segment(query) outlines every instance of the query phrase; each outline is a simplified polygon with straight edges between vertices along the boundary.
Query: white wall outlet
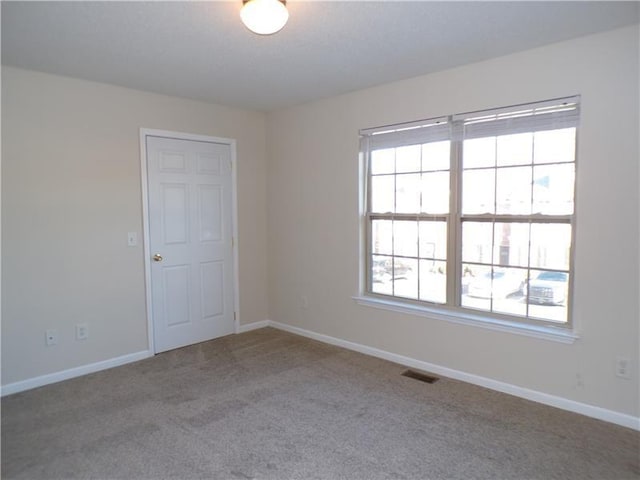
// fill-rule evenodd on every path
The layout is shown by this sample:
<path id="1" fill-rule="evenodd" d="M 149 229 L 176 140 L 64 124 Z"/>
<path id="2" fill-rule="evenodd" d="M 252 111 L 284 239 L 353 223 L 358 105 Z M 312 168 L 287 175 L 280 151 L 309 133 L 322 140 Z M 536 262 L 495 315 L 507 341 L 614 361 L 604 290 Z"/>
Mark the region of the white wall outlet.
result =
<path id="1" fill-rule="evenodd" d="M 127 238 L 127 242 L 128 246 L 132 247 L 137 246 L 137 232 L 128 232 Z"/>
<path id="2" fill-rule="evenodd" d="M 615 372 L 616 376 L 627 379 L 631 379 L 630 368 L 631 364 L 629 359 L 621 356 L 617 356 L 616 359 Z"/>
<path id="3" fill-rule="evenodd" d="M 58 335 L 56 330 L 54 329 L 50 329 L 45 331 L 45 342 L 47 346 L 52 346 L 57 344 L 58 340 Z"/>
<path id="4" fill-rule="evenodd" d="M 301 298 L 301 304 L 303 309 L 307 309 L 309 305 L 308 298 L 306 295 L 302 295 Z"/>
<path id="5" fill-rule="evenodd" d="M 80 324 L 76 324 L 76 340 L 84 340 L 88 338 L 89 334 L 88 328 L 88 324 L 84 323 Z"/>

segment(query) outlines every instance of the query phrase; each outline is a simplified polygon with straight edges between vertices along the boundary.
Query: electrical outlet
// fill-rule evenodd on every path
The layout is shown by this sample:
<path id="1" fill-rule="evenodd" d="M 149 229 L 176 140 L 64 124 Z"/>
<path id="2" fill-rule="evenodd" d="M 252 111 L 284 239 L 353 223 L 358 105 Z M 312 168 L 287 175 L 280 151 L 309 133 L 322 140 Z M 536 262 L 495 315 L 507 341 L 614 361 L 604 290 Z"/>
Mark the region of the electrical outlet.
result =
<path id="1" fill-rule="evenodd" d="M 57 344 L 58 340 L 58 338 L 57 331 L 53 329 L 50 329 L 45 331 L 45 342 L 47 346 L 52 346 Z"/>
<path id="2" fill-rule="evenodd" d="M 82 324 L 77 324 L 76 327 L 76 340 L 83 340 L 87 339 L 89 335 L 88 328 L 88 324 L 84 323 Z"/>
<path id="3" fill-rule="evenodd" d="M 308 298 L 306 295 L 302 295 L 301 298 L 301 304 L 303 309 L 307 309 L 309 305 Z"/>
<path id="4" fill-rule="evenodd" d="M 626 379 L 631 379 L 630 370 L 630 361 L 627 357 L 617 356 L 616 359 L 615 372 L 616 376 Z"/>

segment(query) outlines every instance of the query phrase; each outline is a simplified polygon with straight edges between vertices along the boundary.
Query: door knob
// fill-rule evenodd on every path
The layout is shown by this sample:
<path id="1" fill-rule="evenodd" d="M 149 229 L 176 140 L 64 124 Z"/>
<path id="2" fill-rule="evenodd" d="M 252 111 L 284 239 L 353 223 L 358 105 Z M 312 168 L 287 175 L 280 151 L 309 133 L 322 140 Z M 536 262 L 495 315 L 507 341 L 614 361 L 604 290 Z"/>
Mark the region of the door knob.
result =
<path id="1" fill-rule="evenodd" d="M 163 257 L 159 254 L 157 253 L 152 256 L 154 257 L 152 257 L 155 262 L 159 262 L 163 260 Z"/>

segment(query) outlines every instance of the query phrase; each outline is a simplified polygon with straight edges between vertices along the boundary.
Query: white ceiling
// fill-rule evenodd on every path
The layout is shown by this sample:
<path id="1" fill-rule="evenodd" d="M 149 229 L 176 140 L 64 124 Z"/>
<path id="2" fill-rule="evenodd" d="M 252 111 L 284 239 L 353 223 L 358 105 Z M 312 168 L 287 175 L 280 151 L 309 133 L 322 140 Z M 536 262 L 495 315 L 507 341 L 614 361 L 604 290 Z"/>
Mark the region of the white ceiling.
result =
<path id="1" fill-rule="evenodd" d="M 290 21 L 280 33 L 266 37 L 257 36 L 245 29 L 238 18 L 242 0 L 214 2 L 2 2 L 2 63 L 9 65 L 238 107 L 268 111 L 396 80 L 407 78 L 638 22 L 640 14 L 639 2 L 449 2 L 421 1 L 352 2 L 288 1 Z"/>

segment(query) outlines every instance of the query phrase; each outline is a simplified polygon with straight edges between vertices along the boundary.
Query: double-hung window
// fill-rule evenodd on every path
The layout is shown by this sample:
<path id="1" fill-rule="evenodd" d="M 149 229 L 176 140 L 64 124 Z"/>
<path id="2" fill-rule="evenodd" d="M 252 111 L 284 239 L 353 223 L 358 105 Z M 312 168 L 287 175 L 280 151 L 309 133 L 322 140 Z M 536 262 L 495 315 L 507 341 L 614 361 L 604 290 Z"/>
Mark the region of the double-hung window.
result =
<path id="1" fill-rule="evenodd" d="M 572 277 L 572 253 L 574 244 L 576 139 L 579 114 L 579 97 L 556 100 L 445 117 L 361 131 L 361 148 L 365 164 L 366 294 L 397 301 L 483 315 L 488 318 L 569 327 Z"/>

